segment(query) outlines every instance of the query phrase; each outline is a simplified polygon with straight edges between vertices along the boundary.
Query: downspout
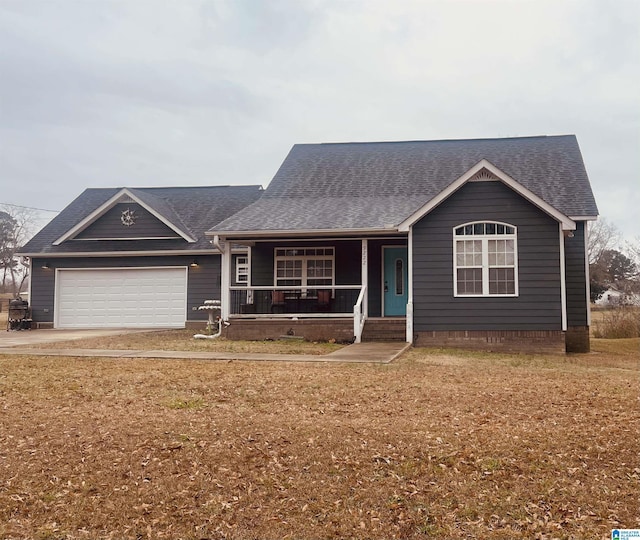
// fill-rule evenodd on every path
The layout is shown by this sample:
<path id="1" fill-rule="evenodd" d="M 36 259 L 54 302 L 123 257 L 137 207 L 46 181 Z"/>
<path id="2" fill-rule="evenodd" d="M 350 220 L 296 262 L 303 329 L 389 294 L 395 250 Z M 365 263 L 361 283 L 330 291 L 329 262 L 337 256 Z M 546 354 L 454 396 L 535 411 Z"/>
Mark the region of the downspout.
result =
<path id="1" fill-rule="evenodd" d="M 213 238 L 212 243 L 214 246 L 215 247 L 222 253 L 223 249 L 221 245 L 220 239 L 219 235 L 215 234 Z"/>
<path id="2" fill-rule="evenodd" d="M 30 305 L 32 301 L 31 293 L 32 273 L 32 257 L 20 257 L 20 262 L 27 270 L 26 278 L 28 276 L 28 287 L 27 292 Z M 21 282 L 20 289 L 21 289 L 24 282 L 25 277 L 24 276 Z M 18 289 L 18 294 L 20 291 Z"/>

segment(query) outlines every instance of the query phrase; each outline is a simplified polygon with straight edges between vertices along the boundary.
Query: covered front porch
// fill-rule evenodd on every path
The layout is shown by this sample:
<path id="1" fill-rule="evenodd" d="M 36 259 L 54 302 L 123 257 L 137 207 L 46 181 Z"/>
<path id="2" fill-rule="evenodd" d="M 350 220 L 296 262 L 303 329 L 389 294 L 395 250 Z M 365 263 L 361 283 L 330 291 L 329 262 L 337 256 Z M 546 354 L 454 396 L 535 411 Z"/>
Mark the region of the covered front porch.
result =
<path id="1" fill-rule="evenodd" d="M 233 239 L 233 252 L 228 241 L 221 245 L 223 254 L 222 285 L 222 318 L 230 324 L 227 336 L 248 339 L 263 339 L 277 335 L 301 336 L 307 339 L 331 339 L 361 342 L 367 319 L 395 319 L 395 328 L 400 320 L 404 330 L 404 339 L 411 342 L 411 293 L 407 236 L 395 235 L 387 237 L 353 238 L 255 239 Z M 246 253 L 239 252 L 238 245 L 246 246 Z"/>

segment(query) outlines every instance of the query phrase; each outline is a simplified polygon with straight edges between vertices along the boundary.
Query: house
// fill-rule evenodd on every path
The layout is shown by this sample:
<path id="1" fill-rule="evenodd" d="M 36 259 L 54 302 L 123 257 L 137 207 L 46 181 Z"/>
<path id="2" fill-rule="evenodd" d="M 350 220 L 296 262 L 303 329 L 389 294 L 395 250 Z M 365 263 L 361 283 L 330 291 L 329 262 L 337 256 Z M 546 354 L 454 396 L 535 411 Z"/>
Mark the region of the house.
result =
<path id="1" fill-rule="evenodd" d="M 586 243 L 587 225 L 598 213 L 576 138 L 572 135 L 493 139 L 295 145 L 265 191 L 255 186 L 243 188 L 203 188 L 203 198 L 182 191 L 194 188 L 88 190 L 28 244 L 23 254 L 31 257 L 33 320 L 59 327 L 97 325 L 183 326 L 199 319 L 193 308 L 205 299 L 221 298 L 227 338 L 265 339 L 291 334 L 313 339 L 357 340 L 402 339 L 420 346 L 446 346 L 509 350 L 588 351 L 590 318 Z M 140 272 L 133 286 L 123 290 L 116 281 L 133 268 Z M 226 204 L 217 198 L 230 196 L 237 190 L 237 205 Z M 104 292 L 97 303 L 88 293 L 98 286 Z M 143 217 L 154 226 L 141 233 Z M 148 303 L 148 316 L 137 315 Z"/>
<path id="2" fill-rule="evenodd" d="M 588 351 L 589 347 L 589 299 L 586 248 L 587 221 L 596 219 L 597 210 L 576 138 L 572 135 L 497 139 L 294 145 L 261 198 L 218 224 L 207 233 L 223 253 L 222 290 L 223 317 L 232 323 L 227 330 L 228 337 L 265 338 L 289 333 L 316 339 L 326 337 L 368 339 L 399 337 L 420 346 L 448 346 L 499 349 Z M 233 283 L 232 245 L 246 245 L 248 252 L 244 283 Z"/>
<path id="3" fill-rule="evenodd" d="M 602 307 L 634 306 L 640 306 L 640 294 L 621 290 L 611 285 L 595 302 L 595 304 Z"/>
<path id="4" fill-rule="evenodd" d="M 260 186 L 221 186 L 215 187 L 133 188 L 87 189 L 24 246 L 19 254 L 28 258 L 30 269 L 30 296 L 34 323 L 38 328 L 155 327 L 183 327 L 191 321 L 200 324 L 208 315 L 197 309 L 206 298 L 219 298 L 221 257 L 205 235 L 206 230 L 259 198 L 263 190 Z M 246 257 L 246 247 L 233 248 L 233 257 Z"/>

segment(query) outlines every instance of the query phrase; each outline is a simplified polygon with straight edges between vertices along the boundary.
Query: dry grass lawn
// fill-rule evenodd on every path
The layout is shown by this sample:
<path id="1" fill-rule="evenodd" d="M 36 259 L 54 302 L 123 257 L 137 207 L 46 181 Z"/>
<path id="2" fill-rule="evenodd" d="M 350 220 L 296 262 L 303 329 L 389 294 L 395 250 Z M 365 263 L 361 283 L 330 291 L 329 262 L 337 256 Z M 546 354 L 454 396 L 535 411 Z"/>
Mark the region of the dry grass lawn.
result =
<path id="1" fill-rule="evenodd" d="M 520 356 L 414 350 L 392 365 L 308 364 L 32 357 L 0 357 L 0 538 L 69 539 L 244 539 L 323 538 L 572 539 L 609 538 L 612 527 L 640 528 L 640 488 L 639 340 L 594 341 L 594 354 L 573 356 Z"/>
<path id="2" fill-rule="evenodd" d="M 238 341 L 222 339 L 194 339 L 193 335 L 199 331 L 180 329 L 182 330 L 172 330 L 141 332 L 96 338 L 83 339 L 34 345 L 33 348 L 59 349 L 79 348 L 83 349 L 142 350 L 203 351 L 246 353 L 308 354 L 317 355 L 328 354 L 343 347 L 341 344 L 322 342 L 310 342 L 299 340 L 257 341 Z"/>

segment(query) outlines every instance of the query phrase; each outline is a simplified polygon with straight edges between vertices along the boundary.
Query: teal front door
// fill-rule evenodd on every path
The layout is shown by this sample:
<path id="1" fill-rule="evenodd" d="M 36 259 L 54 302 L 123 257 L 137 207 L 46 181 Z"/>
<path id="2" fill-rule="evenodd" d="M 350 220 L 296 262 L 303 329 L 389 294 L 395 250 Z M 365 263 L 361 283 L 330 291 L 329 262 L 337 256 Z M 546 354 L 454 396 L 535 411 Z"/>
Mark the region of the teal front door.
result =
<path id="1" fill-rule="evenodd" d="M 384 316 L 405 316 L 408 297 L 408 260 L 406 247 L 383 247 L 383 263 L 384 268 L 383 277 L 383 312 Z"/>

